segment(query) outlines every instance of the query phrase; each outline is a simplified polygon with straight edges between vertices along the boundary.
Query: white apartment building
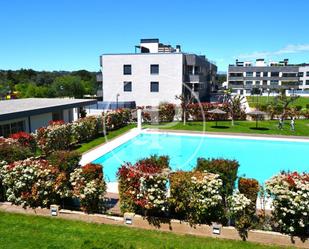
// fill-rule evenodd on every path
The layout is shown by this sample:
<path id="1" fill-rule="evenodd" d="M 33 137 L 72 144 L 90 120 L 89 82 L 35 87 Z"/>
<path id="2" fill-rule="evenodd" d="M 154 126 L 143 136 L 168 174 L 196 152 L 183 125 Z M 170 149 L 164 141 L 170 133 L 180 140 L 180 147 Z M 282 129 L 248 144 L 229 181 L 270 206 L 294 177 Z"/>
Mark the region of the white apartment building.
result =
<path id="1" fill-rule="evenodd" d="M 211 84 L 214 84 L 217 68 L 214 64 L 208 61 L 205 56 L 201 56 L 193 54 L 183 53 L 178 44 L 175 49 L 169 45 L 165 45 L 159 42 L 159 39 L 141 39 L 140 45 L 135 47 L 137 53 L 111 54 L 103 54 L 100 59 L 101 63 L 103 94 L 103 102 L 130 102 L 135 101 L 136 106 L 158 106 L 160 102 L 167 102 L 179 104 L 179 100 L 174 97 L 183 93 L 191 94 L 191 89 L 203 102 L 207 97 Z"/>
<path id="2" fill-rule="evenodd" d="M 299 88 L 303 90 L 309 90 L 309 64 L 304 64 L 299 67 L 299 81 L 300 83 Z"/>

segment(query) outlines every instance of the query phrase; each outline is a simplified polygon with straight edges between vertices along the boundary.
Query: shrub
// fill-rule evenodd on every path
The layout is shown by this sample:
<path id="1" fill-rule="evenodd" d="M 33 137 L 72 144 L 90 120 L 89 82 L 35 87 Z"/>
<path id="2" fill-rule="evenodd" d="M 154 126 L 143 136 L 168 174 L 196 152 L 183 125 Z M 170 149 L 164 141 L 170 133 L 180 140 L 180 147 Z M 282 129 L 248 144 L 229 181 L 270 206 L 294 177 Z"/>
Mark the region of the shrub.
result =
<path id="1" fill-rule="evenodd" d="M 200 223 L 208 223 L 220 220 L 220 216 L 222 215 L 222 209 L 220 206 L 222 199 L 220 192 L 223 183 L 217 174 L 197 172 L 176 172 L 171 175 L 171 195 L 170 199 L 172 210 L 177 217 L 187 220 L 192 225 Z"/>
<path id="2" fill-rule="evenodd" d="M 248 230 L 252 227 L 253 223 L 253 219 L 252 214 L 250 208 L 251 202 L 252 204 L 251 200 L 241 193 L 236 192 L 232 194 L 234 195 L 229 196 L 227 200 L 228 206 L 228 214 L 229 218 L 231 218 L 235 220 L 235 227 L 238 231 L 243 240 L 247 240 L 246 239 L 248 235 Z"/>
<path id="3" fill-rule="evenodd" d="M 25 160 L 16 162 L 3 166 L 1 169 L 2 180 L 3 184 L 6 188 L 6 194 L 7 200 L 17 205 L 36 207 L 40 206 L 43 207 L 48 207 L 51 203 L 55 203 L 57 198 L 57 190 L 54 184 L 59 172 L 57 168 L 51 165 L 46 160 L 30 158 Z"/>
<path id="4" fill-rule="evenodd" d="M 72 140 L 72 135 L 71 124 L 64 124 L 64 123 L 60 121 L 56 121 L 51 123 L 46 127 L 39 128 L 37 131 L 37 142 L 40 149 L 46 154 L 47 154 L 53 151 L 60 150 L 64 150 L 69 148 L 71 144 Z"/>
<path id="5" fill-rule="evenodd" d="M 56 152 L 52 152 L 47 158 L 48 161 L 53 165 L 57 167 L 58 167 L 59 170 L 64 172 L 68 174 L 72 173 L 79 165 L 79 162 L 81 158 L 81 154 L 75 151 L 54 151 Z"/>
<path id="6" fill-rule="evenodd" d="M 242 178 L 239 178 L 238 185 L 239 192 L 242 194 L 251 201 L 250 208 L 250 213 L 255 214 L 256 210 L 256 203 L 260 187 L 258 182 L 256 179 L 244 178 L 240 177 Z"/>
<path id="7" fill-rule="evenodd" d="M 167 191 L 166 187 L 167 179 L 166 171 L 169 163 L 168 157 L 162 156 L 161 157 L 153 156 L 152 157 L 140 160 L 134 165 L 128 163 L 120 167 L 117 174 L 118 178 L 118 184 L 120 199 L 120 207 L 122 212 L 131 212 L 140 213 L 148 215 L 157 214 L 166 211 L 167 205 L 167 199 L 166 195 Z"/>
<path id="8" fill-rule="evenodd" d="M 6 192 L 4 187 L 2 181 L 3 176 L 0 174 L 0 197 L 0 201 L 5 201 L 6 199 Z M 8 164 L 4 161 L 0 161 L 0 173 L 1 173 L 2 172 L 2 168 L 6 165 Z"/>
<path id="9" fill-rule="evenodd" d="M 73 196 L 79 199 L 82 210 L 86 212 L 102 212 L 104 209 L 104 197 L 106 190 L 106 184 L 103 178 L 103 171 L 101 165 L 93 164 L 88 164 L 76 169 L 71 173 L 70 178 L 71 185 L 73 186 Z"/>
<path id="10" fill-rule="evenodd" d="M 271 179 L 266 182 L 266 190 L 272 198 L 273 202 L 272 203 L 274 209 L 272 213 L 274 217 L 278 222 L 280 231 L 293 235 L 304 236 L 309 236 L 309 173 L 303 173 L 301 174 L 296 172 L 290 173 L 283 172 L 271 178 Z"/>
<path id="11" fill-rule="evenodd" d="M 36 151 L 36 146 L 37 148 L 36 140 L 34 136 L 26 132 L 19 132 L 17 133 L 11 134 L 10 137 L 11 138 L 18 141 L 22 146 L 29 147 L 29 148 L 34 154 Z"/>
<path id="12" fill-rule="evenodd" d="M 6 161 L 7 163 L 11 163 L 15 161 L 22 160 L 27 158 L 33 156 L 33 154 L 28 146 L 24 146 L 18 142 L 19 141 L 11 138 L 6 139 L 0 137 L 0 161 Z"/>
<path id="13" fill-rule="evenodd" d="M 235 183 L 237 178 L 237 174 L 239 166 L 239 164 L 236 160 L 216 159 L 211 159 L 198 158 L 197 161 L 197 165 L 195 169 L 195 170 L 203 172 L 206 171 L 211 173 L 218 174 L 223 182 L 222 193 L 223 200 L 226 206 L 226 198 L 232 194 L 235 187 Z"/>
<path id="14" fill-rule="evenodd" d="M 101 131 L 102 133 L 103 127 L 103 120 L 101 116 L 87 116 L 89 117 L 82 118 L 72 123 L 72 131 L 74 138 L 76 142 L 82 142 L 98 136 Z"/>
<path id="15" fill-rule="evenodd" d="M 172 122 L 174 120 L 175 112 L 175 105 L 170 103 L 161 103 L 159 106 L 159 121 L 162 122 Z"/>
<path id="16" fill-rule="evenodd" d="M 105 125 L 105 129 L 108 130 L 114 130 L 122 127 L 126 125 L 131 119 L 131 114 L 130 110 L 126 109 L 119 109 L 115 111 L 110 111 L 103 114 L 103 118 Z"/>

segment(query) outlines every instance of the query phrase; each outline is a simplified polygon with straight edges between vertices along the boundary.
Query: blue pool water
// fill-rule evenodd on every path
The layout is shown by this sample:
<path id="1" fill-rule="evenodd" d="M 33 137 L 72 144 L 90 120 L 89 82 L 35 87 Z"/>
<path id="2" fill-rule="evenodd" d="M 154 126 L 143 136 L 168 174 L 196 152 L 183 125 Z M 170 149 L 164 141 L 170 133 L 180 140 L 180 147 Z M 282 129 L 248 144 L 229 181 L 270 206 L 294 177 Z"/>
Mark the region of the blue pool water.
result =
<path id="1" fill-rule="evenodd" d="M 283 170 L 298 171 L 309 171 L 309 161 L 308 157 L 309 151 L 309 142 L 280 141 L 276 140 L 261 140 L 217 137 L 199 136 L 190 136 L 167 134 L 141 134 L 136 137 L 123 144 L 112 151 L 98 158 L 93 162 L 103 165 L 104 169 L 104 173 L 107 181 L 112 182 L 117 181 L 116 174 L 119 167 L 125 162 L 129 162 L 134 163 L 140 159 L 156 154 L 159 155 L 168 155 L 170 158 L 170 165 L 173 170 L 191 170 L 196 164 L 197 157 L 212 158 L 221 158 L 238 160 L 240 164 L 238 175 L 257 179 L 261 183 Z"/>

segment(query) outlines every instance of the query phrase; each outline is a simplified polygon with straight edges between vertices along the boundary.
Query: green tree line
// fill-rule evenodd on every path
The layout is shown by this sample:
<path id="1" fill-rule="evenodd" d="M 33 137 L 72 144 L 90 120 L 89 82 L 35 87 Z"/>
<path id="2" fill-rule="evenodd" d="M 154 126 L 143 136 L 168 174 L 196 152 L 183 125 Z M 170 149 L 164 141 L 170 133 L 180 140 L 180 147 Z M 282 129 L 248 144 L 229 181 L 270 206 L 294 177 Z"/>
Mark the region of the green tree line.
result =
<path id="1" fill-rule="evenodd" d="M 16 71 L 10 70 L 0 70 L 0 99 L 3 98 L 9 94 L 16 93 L 18 98 L 41 97 L 70 97 L 81 98 L 85 95 L 92 95 L 96 93 L 96 73 L 83 70 L 70 72 L 64 71 L 54 71 L 50 72 L 46 71 L 37 71 L 30 69 L 21 69 Z"/>

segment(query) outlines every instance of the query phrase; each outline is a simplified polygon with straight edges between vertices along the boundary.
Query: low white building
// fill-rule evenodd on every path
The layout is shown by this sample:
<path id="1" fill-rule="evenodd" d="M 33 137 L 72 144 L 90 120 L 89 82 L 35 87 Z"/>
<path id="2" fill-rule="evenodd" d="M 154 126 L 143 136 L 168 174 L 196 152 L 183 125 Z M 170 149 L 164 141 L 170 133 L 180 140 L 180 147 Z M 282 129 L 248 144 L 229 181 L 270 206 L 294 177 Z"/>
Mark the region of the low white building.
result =
<path id="1" fill-rule="evenodd" d="M 205 56 L 185 53 L 181 52 L 180 46 L 178 44 L 175 49 L 171 46 L 160 43 L 158 39 L 141 39 L 140 45 L 135 47 L 140 51 L 135 53 L 113 54 L 104 54 L 100 57 L 102 70 L 103 102 L 135 102 L 137 106 L 156 106 L 161 102 L 179 103 L 175 96 L 184 93 L 190 94 L 191 90 L 199 97 L 201 101 L 205 101 L 209 92 L 211 85 L 214 84 L 217 68 L 214 64 L 208 61 Z"/>
<path id="2" fill-rule="evenodd" d="M 71 99 L 49 98 L 28 98 L 24 99 L 4 100 L 0 101 L 0 136 L 6 137 L 12 134 L 20 131 L 33 132 L 40 127 L 47 126 L 49 121 L 62 120 L 67 123 L 76 120 L 79 116 L 79 112 L 80 108 L 84 108 L 86 106 L 92 105 L 97 103 L 97 101 L 92 99 Z"/>

